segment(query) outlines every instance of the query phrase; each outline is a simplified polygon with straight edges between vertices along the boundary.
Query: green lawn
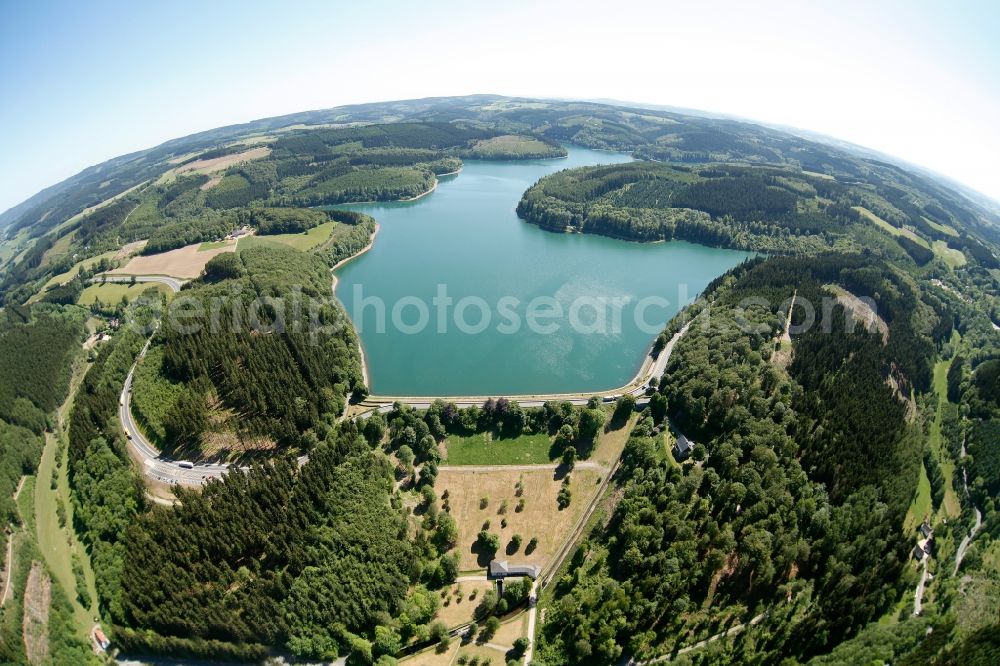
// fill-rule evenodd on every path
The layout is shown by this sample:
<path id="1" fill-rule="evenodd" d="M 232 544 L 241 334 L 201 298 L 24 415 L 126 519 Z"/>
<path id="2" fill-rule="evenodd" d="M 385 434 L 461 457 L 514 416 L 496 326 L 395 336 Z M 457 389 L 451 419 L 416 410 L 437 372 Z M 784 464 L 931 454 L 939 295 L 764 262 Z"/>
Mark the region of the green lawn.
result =
<path id="1" fill-rule="evenodd" d="M 950 268 L 958 268 L 962 266 L 966 263 L 965 255 L 959 250 L 948 247 L 946 241 L 940 240 L 935 240 L 932 248 L 935 255 L 942 259 Z"/>
<path id="2" fill-rule="evenodd" d="M 958 237 L 959 235 L 957 231 L 952 227 L 948 225 L 938 223 L 924 216 L 923 219 L 927 225 L 944 234 L 954 237 Z"/>
<path id="3" fill-rule="evenodd" d="M 229 243 L 226 241 L 217 241 L 213 242 L 202 242 L 198 249 L 199 252 L 222 248 L 226 247 Z"/>
<path id="4" fill-rule="evenodd" d="M 928 249 L 931 249 L 927 241 L 908 228 L 898 228 L 892 225 L 864 207 L 856 206 L 854 208 L 864 217 L 876 225 L 894 236 L 905 236 L 920 245 Z"/>
<path id="5" fill-rule="evenodd" d="M 549 455 L 551 441 L 548 435 L 543 433 L 524 435 L 514 438 L 503 438 L 495 439 L 491 433 L 478 433 L 467 437 L 449 436 L 445 442 L 447 456 L 443 463 L 449 465 L 504 465 L 527 464 L 546 464 L 551 462 Z"/>
<path id="6" fill-rule="evenodd" d="M 159 283 L 137 283 L 133 285 L 126 283 L 106 283 L 104 284 L 91 284 L 82 291 L 77 301 L 77 305 L 88 306 L 99 300 L 106 306 L 115 306 L 127 297 L 130 302 L 136 301 L 147 289 L 153 289 L 170 298 L 173 293 L 167 286 Z"/>
<path id="7" fill-rule="evenodd" d="M 950 361 L 942 360 L 935 365 L 933 373 L 933 389 L 938 401 L 934 420 L 930 423 L 929 434 L 931 452 L 938 458 L 944 480 L 945 491 L 943 503 L 941 509 L 946 517 L 957 517 L 960 513 L 960 504 L 953 485 L 953 475 L 955 463 L 943 443 L 941 427 L 941 407 L 947 403 L 947 374 Z"/>
<path id="8" fill-rule="evenodd" d="M 112 259 L 117 256 L 118 250 L 113 250 L 78 262 L 66 272 L 54 276 L 49 279 L 38 293 L 30 300 L 35 300 L 45 291 L 51 287 L 67 281 L 76 275 L 81 268 L 89 268 L 96 264 L 103 258 Z"/>
<path id="9" fill-rule="evenodd" d="M 60 586 L 71 604 L 78 633 L 82 639 L 86 639 L 94 617 L 98 614 L 96 590 L 93 571 L 86 551 L 73 530 L 73 507 L 70 497 L 68 477 L 68 448 L 65 444 L 67 439 L 65 431 L 61 431 L 57 434 L 46 433 L 45 445 L 33 489 L 36 534 L 39 548 L 43 554 L 54 581 Z M 84 577 L 91 600 L 90 607 L 83 607 L 76 596 L 76 580 L 73 570 L 73 557 L 75 553 L 80 559 L 84 569 Z M 69 399 L 59 408 L 58 419 L 64 424 L 72 401 L 72 397 L 87 366 L 81 364 L 76 367 Z M 61 503 L 66 513 L 66 527 L 61 526 L 58 517 L 57 508 Z M 28 490 L 27 484 L 21 496 Z"/>
<path id="10" fill-rule="evenodd" d="M 925 467 L 921 463 L 920 474 L 916 495 L 908 511 L 904 524 L 905 533 L 909 534 L 917 529 L 923 520 L 925 516 L 930 516 L 932 507 L 931 498 L 931 488 Z"/>
<path id="11" fill-rule="evenodd" d="M 250 236 L 240 239 L 237 249 L 245 249 L 257 247 L 274 247 L 286 246 L 302 251 L 308 251 L 325 243 L 330 237 L 338 223 L 332 221 L 314 227 L 303 233 L 281 234 L 262 236 Z"/>

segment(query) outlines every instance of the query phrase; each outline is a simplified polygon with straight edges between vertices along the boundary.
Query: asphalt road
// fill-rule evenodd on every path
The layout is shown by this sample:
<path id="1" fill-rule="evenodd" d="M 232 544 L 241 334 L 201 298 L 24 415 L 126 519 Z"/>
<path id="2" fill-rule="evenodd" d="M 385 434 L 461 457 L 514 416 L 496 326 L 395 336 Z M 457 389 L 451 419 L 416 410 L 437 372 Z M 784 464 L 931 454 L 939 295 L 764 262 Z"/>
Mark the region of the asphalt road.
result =
<path id="1" fill-rule="evenodd" d="M 201 485 L 211 478 L 217 478 L 226 472 L 229 466 L 225 464 L 197 464 L 190 468 L 182 467 L 178 461 L 166 458 L 145 438 L 132 416 L 130 406 L 132 383 L 136 365 L 145 355 L 152 341 L 147 341 L 136 362 L 129 371 L 120 397 L 119 418 L 128 439 L 129 446 L 143 461 L 143 473 L 150 478 L 166 483 L 192 486 Z"/>
<path id="2" fill-rule="evenodd" d="M 188 280 L 173 277 L 164 275 L 125 275 L 103 274 L 90 279 L 92 283 L 100 284 L 105 282 L 110 283 L 131 283 L 134 278 L 136 283 L 160 283 L 165 285 L 176 293 Z"/>

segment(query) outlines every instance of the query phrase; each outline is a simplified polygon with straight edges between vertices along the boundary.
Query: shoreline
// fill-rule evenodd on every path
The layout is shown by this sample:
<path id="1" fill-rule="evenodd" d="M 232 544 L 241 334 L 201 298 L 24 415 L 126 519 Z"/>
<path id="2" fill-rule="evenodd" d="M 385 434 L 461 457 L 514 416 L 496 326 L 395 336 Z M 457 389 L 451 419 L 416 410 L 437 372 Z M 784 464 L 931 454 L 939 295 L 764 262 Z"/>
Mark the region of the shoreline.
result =
<path id="1" fill-rule="evenodd" d="M 430 194 L 435 191 L 442 177 L 457 175 L 463 171 L 464 165 L 457 170 L 441 174 L 434 174 L 434 182 L 429 189 L 415 196 L 397 199 L 381 200 L 356 201 L 344 202 L 336 204 L 322 204 L 331 206 L 354 205 L 369 205 L 416 201 Z"/>
<path id="2" fill-rule="evenodd" d="M 332 295 L 336 298 L 336 290 L 339 280 L 337 276 L 334 272 L 343 266 L 366 253 L 373 247 L 378 233 L 381 227 L 377 221 L 375 227 L 370 237 L 369 243 L 359 251 L 341 260 L 330 269 L 332 281 L 331 290 Z M 352 320 L 351 325 L 356 337 L 360 360 L 362 376 L 366 388 L 370 389 L 370 385 L 367 362 L 360 334 L 357 330 Z"/>
<path id="3" fill-rule="evenodd" d="M 331 273 L 339 269 L 343 266 L 366 253 L 373 247 L 378 233 L 380 229 L 380 224 L 376 222 L 375 228 L 370 237 L 369 243 L 357 252 L 341 260 L 330 269 Z M 332 275 L 332 291 L 335 292 L 339 281 L 336 275 Z"/>
<path id="4" fill-rule="evenodd" d="M 416 201 L 434 192 L 437 188 L 439 181 L 437 175 L 435 175 L 433 184 L 428 190 L 418 195 L 412 197 L 399 199 L 398 201 L 403 202 L 411 202 Z"/>
<path id="5" fill-rule="evenodd" d="M 651 355 L 655 345 L 655 338 L 642 358 L 636 373 L 628 383 L 614 388 L 591 391 L 552 393 L 522 394 L 412 396 L 388 396 L 371 394 L 359 404 L 363 406 L 375 407 L 399 401 L 404 404 L 421 404 L 441 400 L 463 404 L 481 403 L 489 398 L 504 397 L 521 402 L 539 402 L 551 400 L 579 400 L 593 396 L 604 397 L 631 394 L 635 397 L 642 397 L 638 392 L 653 377 L 661 377 L 677 342 L 682 338 L 693 323 L 691 319 L 675 333 L 655 358 Z"/>

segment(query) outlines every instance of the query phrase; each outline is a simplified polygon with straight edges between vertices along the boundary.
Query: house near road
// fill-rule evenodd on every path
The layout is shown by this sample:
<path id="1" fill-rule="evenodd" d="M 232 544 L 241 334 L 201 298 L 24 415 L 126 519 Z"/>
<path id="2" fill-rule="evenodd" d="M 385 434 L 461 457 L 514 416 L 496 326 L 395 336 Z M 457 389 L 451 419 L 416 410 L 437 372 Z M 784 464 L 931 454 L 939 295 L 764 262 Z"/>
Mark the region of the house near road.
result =
<path id="1" fill-rule="evenodd" d="M 95 627 L 93 631 L 93 637 L 96 643 L 102 651 L 106 651 L 110 647 L 110 642 L 106 636 L 103 632 L 100 627 Z"/>
<path id="2" fill-rule="evenodd" d="M 933 530 L 925 520 L 918 529 L 919 534 L 923 537 L 918 542 L 913 551 L 913 555 L 918 562 L 923 560 L 925 556 L 931 555 L 933 547 Z"/>
<path id="3" fill-rule="evenodd" d="M 532 579 L 536 579 L 540 573 L 540 567 L 537 565 L 509 565 L 506 560 L 501 561 L 495 559 L 490 562 L 489 569 L 489 577 L 493 579 L 501 579 L 509 577 L 528 577 Z"/>

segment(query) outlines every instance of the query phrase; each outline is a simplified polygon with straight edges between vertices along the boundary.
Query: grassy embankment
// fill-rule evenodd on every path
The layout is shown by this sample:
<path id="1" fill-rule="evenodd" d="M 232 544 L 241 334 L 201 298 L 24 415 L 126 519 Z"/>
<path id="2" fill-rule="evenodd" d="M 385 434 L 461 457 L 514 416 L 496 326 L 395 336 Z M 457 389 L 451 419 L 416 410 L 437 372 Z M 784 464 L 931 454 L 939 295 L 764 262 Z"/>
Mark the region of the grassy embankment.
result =
<path id="1" fill-rule="evenodd" d="M 88 640 L 89 632 L 98 613 L 95 579 L 88 555 L 73 529 L 73 507 L 70 497 L 68 474 L 67 422 L 74 395 L 88 367 L 81 358 L 74 369 L 69 395 L 57 413 L 59 426 L 56 434 L 48 433 L 34 485 L 34 520 L 38 544 L 53 577 L 70 600 L 78 633 Z M 74 554 L 82 566 L 84 581 L 91 604 L 84 608 L 76 593 L 78 583 L 73 568 Z M 60 504 L 65 512 L 65 523 L 61 524 L 59 517 Z M 22 498 L 28 490 L 26 485 Z"/>

